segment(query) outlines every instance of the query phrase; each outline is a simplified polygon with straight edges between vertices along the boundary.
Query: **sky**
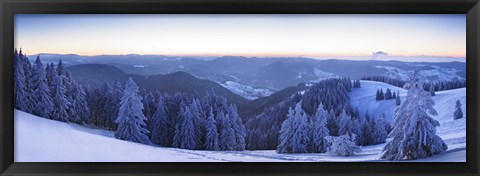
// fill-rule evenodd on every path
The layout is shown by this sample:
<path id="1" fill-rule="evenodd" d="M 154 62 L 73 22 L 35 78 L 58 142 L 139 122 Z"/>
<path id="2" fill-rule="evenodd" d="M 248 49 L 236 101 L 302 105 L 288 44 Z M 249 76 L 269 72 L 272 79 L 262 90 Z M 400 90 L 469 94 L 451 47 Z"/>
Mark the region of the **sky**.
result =
<path id="1" fill-rule="evenodd" d="M 246 56 L 311 57 L 315 58 L 328 57 L 347 57 L 358 56 L 370 57 L 377 55 L 400 56 L 436 56 L 465 58 L 466 52 L 466 19 L 464 14 L 428 14 L 409 15 L 405 14 L 391 15 L 370 15 L 284 14 L 255 15 L 195 14 L 122 15 L 80 14 L 75 15 L 55 14 L 17 14 L 15 18 L 15 48 L 22 48 L 28 54 L 48 53 L 65 54 L 93 55 L 114 54 L 148 54 L 190 56 L 220 56 L 229 55 Z"/>

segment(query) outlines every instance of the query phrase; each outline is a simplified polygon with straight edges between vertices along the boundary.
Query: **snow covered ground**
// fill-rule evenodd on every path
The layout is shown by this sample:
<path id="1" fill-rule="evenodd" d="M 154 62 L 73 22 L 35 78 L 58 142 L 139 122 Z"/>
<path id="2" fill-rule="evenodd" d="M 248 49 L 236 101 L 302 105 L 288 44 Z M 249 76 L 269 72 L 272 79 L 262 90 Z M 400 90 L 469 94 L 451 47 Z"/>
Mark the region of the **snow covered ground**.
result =
<path id="1" fill-rule="evenodd" d="M 236 82 L 232 81 L 227 81 L 223 83 L 221 83 L 221 85 L 234 93 L 239 95 L 247 99 L 251 100 L 256 99 L 262 97 L 268 96 L 275 92 L 272 92 L 274 91 L 264 88 L 254 88 L 250 86 L 240 84 Z"/>
<path id="2" fill-rule="evenodd" d="M 230 161 L 253 162 L 335 162 L 367 161 L 384 162 L 380 158 L 384 144 L 361 147 L 363 151 L 355 156 L 347 157 L 337 157 L 324 154 L 278 154 L 273 150 L 249 151 L 196 151 L 145 145 L 115 139 L 111 131 L 60 122 L 38 117 L 15 109 L 14 136 L 14 162 L 226 162 Z M 436 103 L 435 107 L 440 115 L 435 117 L 441 124 L 437 129 L 437 134 L 444 139 L 449 148 L 445 153 L 428 158 L 414 160 L 414 162 L 466 162 L 466 119 L 453 120 L 454 103 L 458 99 L 462 100 L 464 114 L 466 114 L 465 107 L 465 88 L 459 89 L 438 92 L 433 98 Z M 405 90 L 387 84 L 369 81 L 362 81 L 362 88 L 354 88 L 350 94 L 352 103 L 362 108 L 368 107 L 370 114 L 378 115 L 385 112 L 389 117 L 395 106 L 395 100 L 374 101 L 376 88 L 384 87 L 384 91 L 388 87 L 395 91 L 399 91 L 403 98 Z"/>

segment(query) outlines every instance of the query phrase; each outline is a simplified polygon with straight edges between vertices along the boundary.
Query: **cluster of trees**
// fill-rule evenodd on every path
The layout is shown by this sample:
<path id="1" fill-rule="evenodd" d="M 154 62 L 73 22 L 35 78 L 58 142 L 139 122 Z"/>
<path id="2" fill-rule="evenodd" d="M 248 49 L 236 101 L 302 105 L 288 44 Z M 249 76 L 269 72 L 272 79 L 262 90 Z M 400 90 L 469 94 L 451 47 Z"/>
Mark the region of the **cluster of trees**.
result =
<path id="1" fill-rule="evenodd" d="M 82 85 L 73 80 L 61 61 L 56 66 L 52 63 L 44 67 L 39 56 L 32 67 L 26 55 L 15 50 L 14 97 L 15 108 L 45 118 L 66 122 L 73 122 L 81 124 L 91 124 L 98 127 L 115 131 L 115 138 L 146 144 L 157 144 L 161 146 L 200 150 L 245 150 L 245 145 L 246 130 L 234 104 L 228 105 L 226 99 L 221 96 L 217 96 L 213 90 L 203 97 L 181 93 L 177 93 L 173 96 L 156 92 L 139 91 L 138 86 L 130 78 L 124 87 L 119 81 L 112 85 L 106 82 L 97 87 L 86 85 L 85 91 Z"/>
<path id="2" fill-rule="evenodd" d="M 118 83 L 113 86 L 105 82 L 102 86 L 89 90 L 90 103 L 93 108 L 90 120 L 94 125 L 109 129 L 116 131 L 115 136 L 120 139 L 146 144 L 157 144 L 161 146 L 195 150 L 245 150 L 245 128 L 241 119 L 238 114 L 236 105 L 228 105 L 226 99 L 222 96 L 217 96 L 213 90 L 208 92 L 206 96 L 201 97 L 197 94 L 193 95 L 182 93 L 177 93 L 172 96 L 158 91 L 154 93 L 139 89 L 135 82 L 130 77 L 122 91 L 118 91 L 122 88 Z M 115 111 L 118 115 L 113 115 Z"/>
<path id="3" fill-rule="evenodd" d="M 376 94 L 376 98 L 374 98 L 378 101 L 379 100 L 387 100 L 394 99 L 396 100 L 396 104 L 398 107 L 401 103 L 401 99 L 398 90 L 396 93 L 391 91 L 389 88 L 387 88 L 385 93 L 383 93 L 383 89 L 381 88 L 382 89 L 377 89 Z"/>
<path id="4" fill-rule="evenodd" d="M 72 80 L 68 71 L 64 69 L 61 59 L 55 68 L 54 63 L 48 64 L 45 68 L 38 55 L 33 66 L 31 64 L 26 55 L 21 51 L 14 50 L 14 103 L 15 108 L 38 116 L 59 121 L 81 123 L 84 118 L 88 116 L 89 112 L 86 100 L 86 95 L 82 86 Z"/>
<path id="5" fill-rule="evenodd" d="M 450 90 L 455 89 L 462 88 L 466 87 L 466 81 L 464 80 L 453 80 L 451 81 L 438 81 L 434 83 L 430 82 L 425 82 L 420 85 L 422 86 L 424 90 L 429 91 L 434 93 L 436 91 Z M 364 76 L 360 79 L 363 80 L 368 80 L 373 81 L 382 82 L 398 87 L 402 87 L 408 82 L 403 80 L 392 78 L 385 76 Z"/>
<path id="6" fill-rule="evenodd" d="M 352 84 L 353 84 L 353 88 L 361 88 L 361 85 L 360 80 L 354 80 Z"/>
<path id="7" fill-rule="evenodd" d="M 397 92 L 398 93 L 393 92 L 392 94 L 392 92 L 388 87 L 385 92 L 386 93 L 383 93 L 383 89 L 381 88 L 382 89 L 377 89 L 376 94 L 376 98 L 377 102 L 379 100 L 385 100 L 396 99 L 396 98 L 399 93 Z"/>
<path id="8" fill-rule="evenodd" d="M 399 79 L 392 78 L 387 76 L 364 76 L 360 78 L 362 79 L 360 80 L 365 80 L 381 82 L 385 83 L 398 87 L 403 87 L 403 85 L 407 82 Z"/>
<path id="9" fill-rule="evenodd" d="M 337 117 L 344 110 L 349 114 L 358 117 L 358 108 L 355 112 L 350 105 L 348 93 L 352 88 L 351 80 L 346 78 L 338 78 L 336 79 L 327 79 L 314 84 L 307 89 L 303 94 L 299 93 L 295 94 L 279 103 L 271 107 L 267 108 L 260 114 L 249 117 L 245 125 L 247 129 L 247 149 L 252 150 L 267 150 L 277 149 L 278 143 L 279 133 L 282 124 L 285 120 L 287 118 L 288 110 L 295 107 L 297 103 L 300 103 L 302 110 L 306 113 L 309 118 L 314 116 L 320 104 L 322 104 L 325 110 L 328 112 L 329 116 L 327 120 L 327 127 L 331 133 L 336 134 L 338 130 L 337 123 Z"/>
<path id="10" fill-rule="evenodd" d="M 424 83 L 422 86 L 424 90 L 432 92 L 438 91 L 449 90 L 455 89 L 462 88 L 466 87 L 466 81 L 464 80 L 454 80 L 450 81 L 443 81 L 432 83 Z"/>
<path id="11" fill-rule="evenodd" d="M 422 86 L 418 77 L 418 70 L 415 70 L 411 76 L 409 82 L 404 87 L 409 90 L 403 103 L 395 109 L 393 128 L 389 136 L 394 138 L 383 148 L 384 152 L 382 158 L 390 160 L 394 160 L 415 159 L 427 157 L 434 155 L 446 150 L 448 148 L 444 141 L 440 137 L 436 135 L 436 127 L 441 124 L 429 115 L 437 115 L 437 111 L 433 108 L 434 102 L 429 92 L 425 91 Z"/>

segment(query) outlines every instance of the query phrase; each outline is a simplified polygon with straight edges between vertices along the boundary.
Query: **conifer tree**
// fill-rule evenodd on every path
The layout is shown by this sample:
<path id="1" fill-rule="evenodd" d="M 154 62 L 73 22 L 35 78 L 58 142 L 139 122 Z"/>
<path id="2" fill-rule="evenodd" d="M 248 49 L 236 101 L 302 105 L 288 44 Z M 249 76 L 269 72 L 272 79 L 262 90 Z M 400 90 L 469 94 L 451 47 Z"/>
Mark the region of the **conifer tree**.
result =
<path id="1" fill-rule="evenodd" d="M 443 152 L 448 148 L 444 141 L 440 137 L 436 135 L 436 127 L 441 124 L 429 115 L 437 115 L 436 111 L 433 107 L 434 103 L 429 92 L 425 92 L 418 77 L 418 69 L 416 69 L 410 77 L 410 83 L 405 84 L 404 88 L 408 89 L 407 95 L 404 101 L 395 111 L 395 115 L 393 125 L 393 129 L 389 136 L 394 138 L 383 148 L 384 152 L 382 158 L 389 160 L 409 160 L 428 157 Z"/>
<path id="2" fill-rule="evenodd" d="M 47 82 L 44 68 L 39 56 L 38 55 L 32 70 L 32 77 L 33 99 L 35 102 L 35 106 L 33 112 L 33 114 L 41 117 L 48 118 L 49 118 L 50 114 L 53 110 L 54 106 L 52 98 L 50 94 L 50 90 L 47 84 Z"/>
<path id="3" fill-rule="evenodd" d="M 326 129 L 326 124 L 328 116 L 328 114 L 324 109 L 323 104 L 320 104 L 317 109 L 317 111 L 314 117 L 313 128 L 313 132 L 312 139 L 314 151 L 313 152 L 323 153 L 326 152 L 327 146 L 326 137 L 329 136 L 329 132 L 327 128 Z"/>
<path id="4" fill-rule="evenodd" d="M 207 120 L 206 133 L 206 139 L 204 145 L 205 150 L 211 150 L 216 151 L 220 150 L 219 144 L 217 124 L 213 112 L 213 110 L 210 106 L 209 115 Z"/>
<path id="5" fill-rule="evenodd" d="M 461 100 L 457 100 L 456 102 L 455 109 L 456 109 L 454 113 L 454 117 L 455 121 L 457 119 L 459 119 L 463 117 L 462 107 L 461 109 L 462 105 L 460 101 Z"/>
<path id="6" fill-rule="evenodd" d="M 115 137 L 122 140 L 130 141 L 145 144 L 152 144 L 147 135 L 149 131 L 145 129 L 146 123 L 145 125 L 146 118 L 141 111 L 143 110 L 142 97 L 138 94 L 139 90 L 138 87 L 131 77 L 127 81 L 125 87 L 124 93 L 121 99 L 119 111 L 117 119 L 115 121 L 118 125 L 117 131 L 115 133 Z"/>

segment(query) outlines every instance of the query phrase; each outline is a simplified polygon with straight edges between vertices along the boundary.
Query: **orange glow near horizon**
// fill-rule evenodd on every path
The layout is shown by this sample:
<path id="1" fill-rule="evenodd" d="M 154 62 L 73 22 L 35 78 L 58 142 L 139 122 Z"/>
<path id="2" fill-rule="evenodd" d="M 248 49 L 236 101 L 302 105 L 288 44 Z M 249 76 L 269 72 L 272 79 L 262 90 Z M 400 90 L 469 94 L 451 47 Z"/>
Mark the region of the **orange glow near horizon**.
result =
<path id="1" fill-rule="evenodd" d="M 35 15 L 15 15 L 15 47 L 22 47 L 25 52 L 35 54 L 41 53 L 74 54 L 89 56 L 98 55 L 120 55 L 131 54 L 154 55 L 189 56 L 223 56 L 227 55 L 253 57 L 334 57 L 371 56 L 373 52 L 380 51 L 386 52 L 390 56 L 435 56 L 466 57 L 466 26 L 465 15 Z"/>

